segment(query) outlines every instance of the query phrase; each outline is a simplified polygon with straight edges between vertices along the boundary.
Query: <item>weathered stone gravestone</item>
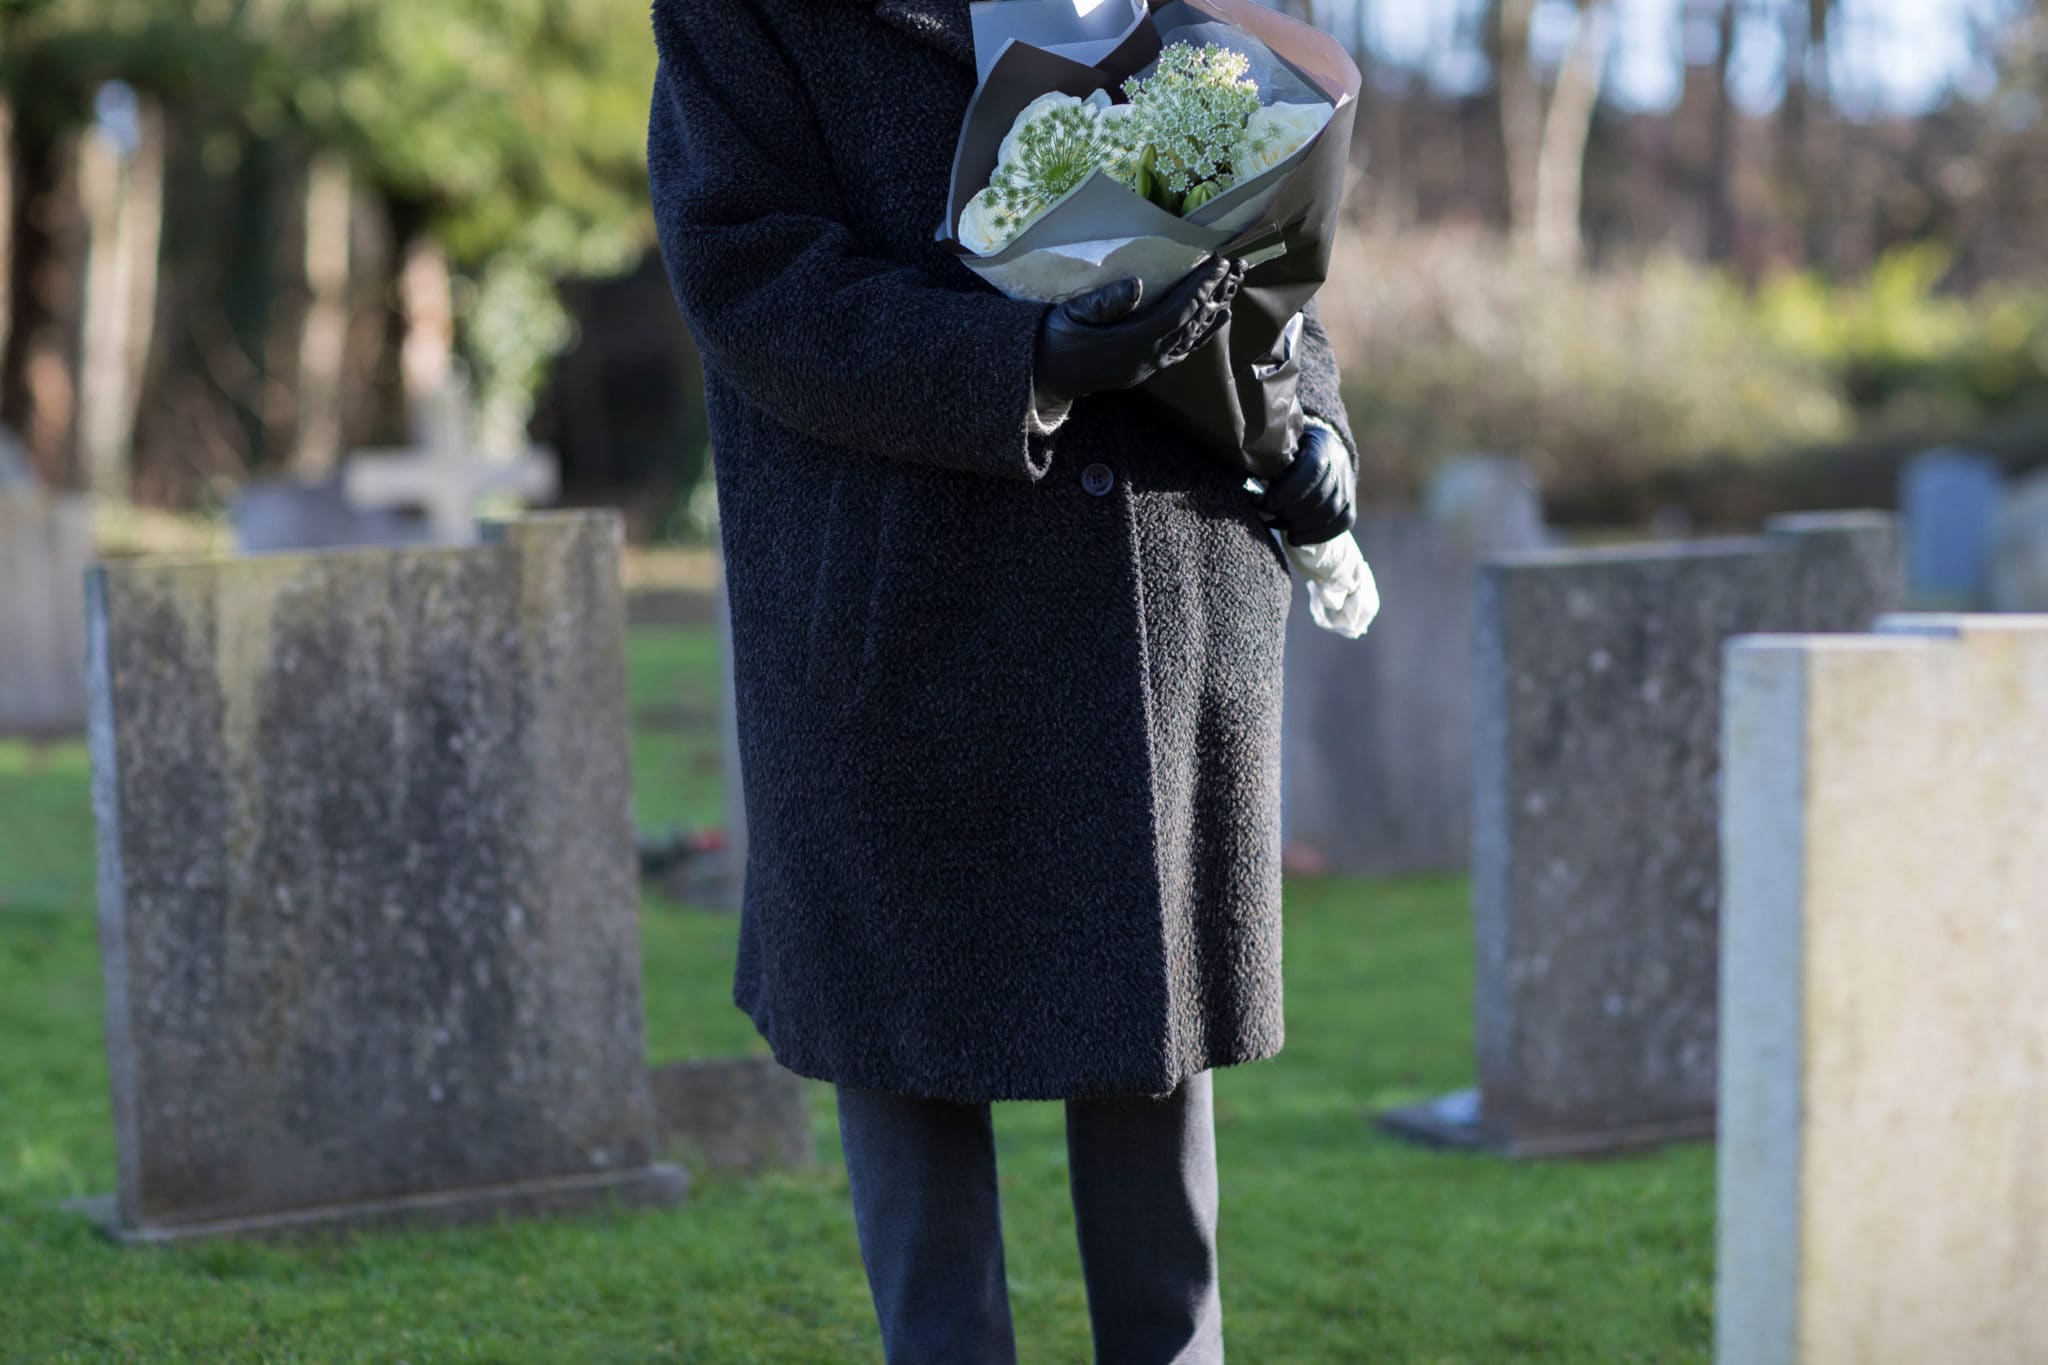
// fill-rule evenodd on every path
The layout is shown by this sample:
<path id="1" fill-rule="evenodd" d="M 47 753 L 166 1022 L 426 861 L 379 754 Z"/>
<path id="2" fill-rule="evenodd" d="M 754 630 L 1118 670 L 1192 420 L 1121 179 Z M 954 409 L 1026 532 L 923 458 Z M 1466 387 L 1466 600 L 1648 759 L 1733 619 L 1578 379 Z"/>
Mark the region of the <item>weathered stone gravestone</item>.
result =
<path id="1" fill-rule="evenodd" d="M 731 615 L 723 559 L 721 555 L 717 597 L 717 615 L 721 669 L 720 706 L 726 821 L 723 875 L 715 903 L 730 909 L 738 909 L 742 902 L 748 845 L 748 830 L 736 708 Z"/>
<path id="2" fill-rule="evenodd" d="M 1474 855 L 1475 987 L 1479 1093 L 1388 1115 L 1387 1126 L 1415 1138 L 1526 1155 L 1598 1150 L 1711 1133 L 1715 1098 L 1717 918 L 1720 882 L 1716 805 L 1721 647 L 1727 637 L 1760 629 L 1857 630 L 1899 603 L 1898 537 L 1891 519 L 1873 513 L 1779 519 L 1759 538 L 1552 552 L 1504 559 L 1481 569 L 1477 608 Z"/>
<path id="3" fill-rule="evenodd" d="M 1464 868 L 1470 857 L 1470 713 L 1472 580 L 1478 561 L 1491 554 L 1536 549 L 1547 543 L 1539 491 L 1522 466 L 1514 462 L 1479 457 L 1449 463 L 1429 487 L 1424 514 L 1365 511 L 1354 532 L 1375 576 L 1384 605 L 1366 637 L 1351 641 L 1316 627 L 1302 599 L 1290 609 L 1284 673 L 1283 748 L 1283 829 L 1293 861 L 1357 874 L 1388 875 Z"/>
<path id="4" fill-rule="evenodd" d="M 84 575 L 93 553 L 88 503 L 83 499 L 0 496 L 0 735 L 48 738 L 84 733 L 87 710 Z"/>
<path id="5" fill-rule="evenodd" d="M 1900 478 L 1900 504 L 1906 539 L 1906 583 L 1910 600 L 1931 606 L 1964 607 L 1982 605 L 1987 591 L 1994 532 L 2001 497 L 2002 477 L 1998 463 L 1982 455 L 1947 449 L 1922 453 L 1908 463 Z"/>
<path id="6" fill-rule="evenodd" d="M 110 1225 L 125 1240 L 158 1241 L 408 1217 L 447 1219 L 568 1208 L 608 1199 L 669 1203 L 682 1195 L 682 1173 L 652 1162 L 655 1131 L 644 1049 L 617 518 L 567 514 L 497 527 L 481 547 L 104 565 L 91 578 L 92 744 L 119 1192 Z"/>
<path id="7" fill-rule="evenodd" d="M 351 548 L 387 547 L 431 543 L 434 537 L 432 528 L 423 519 L 388 510 L 365 510 L 350 504 L 338 478 L 315 483 L 282 480 L 253 483 L 240 491 L 230 512 L 237 550 L 247 554 Z"/>
<path id="8" fill-rule="evenodd" d="M 2015 484 L 2002 503 L 1996 522 L 1987 606 L 2003 612 L 2048 612 L 2048 472 L 2043 471 Z"/>
<path id="9" fill-rule="evenodd" d="M 1730 647 L 1726 699 L 1717 1357 L 1721 1365 L 2032 1365 L 2048 1357 L 2048 1239 L 2042 1141 L 2048 1101 L 2048 819 L 2048 617 L 1892 617 L 1878 636 L 1757 638 Z"/>
<path id="10" fill-rule="evenodd" d="M 487 458 L 478 451 L 472 436 L 468 393 L 461 383 L 450 383 L 423 414 L 425 446 L 420 450 L 364 451 L 349 456 L 342 474 L 347 503 L 360 510 L 410 508 L 422 511 L 435 539 L 447 544 L 462 544 L 472 537 L 479 503 L 489 496 L 509 497 L 528 505 L 553 499 L 559 488 L 559 469 L 553 453 L 536 449 L 501 458 Z"/>
<path id="11" fill-rule="evenodd" d="M 802 1167 L 815 1163 L 805 1080 L 768 1057 L 737 1057 L 664 1065 L 653 1070 L 652 1081 L 662 1146 L 677 1157 L 716 1171 L 753 1172 L 777 1166 Z"/>

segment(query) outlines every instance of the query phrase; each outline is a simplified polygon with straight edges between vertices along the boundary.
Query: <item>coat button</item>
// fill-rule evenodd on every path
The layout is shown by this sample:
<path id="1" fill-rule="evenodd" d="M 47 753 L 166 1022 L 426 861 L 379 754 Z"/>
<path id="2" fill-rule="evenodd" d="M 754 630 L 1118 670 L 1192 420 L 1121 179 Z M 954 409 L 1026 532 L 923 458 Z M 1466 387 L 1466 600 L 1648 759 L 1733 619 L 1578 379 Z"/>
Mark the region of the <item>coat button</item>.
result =
<path id="1" fill-rule="evenodd" d="M 1088 493 L 1098 496 L 1103 496 L 1110 492 L 1115 482 L 1114 473 L 1108 465 L 1100 462 L 1090 464 L 1084 469 L 1082 479 L 1083 485 Z"/>

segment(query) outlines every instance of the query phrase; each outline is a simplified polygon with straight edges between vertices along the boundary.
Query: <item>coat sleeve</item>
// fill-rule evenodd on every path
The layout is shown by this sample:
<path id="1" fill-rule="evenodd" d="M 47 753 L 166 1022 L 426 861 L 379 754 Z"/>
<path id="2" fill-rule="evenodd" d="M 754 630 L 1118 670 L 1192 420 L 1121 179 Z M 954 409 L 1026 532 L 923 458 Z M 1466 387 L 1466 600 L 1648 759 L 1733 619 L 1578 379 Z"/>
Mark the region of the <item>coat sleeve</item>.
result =
<path id="1" fill-rule="evenodd" d="M 1358 470 L 1359 454 L 1341 392 L 1341 380 L 1329 337 L 1318 318 L 1316 298 L 1312 297 L 1303 310 L 1304 320 L 1301 342 L 1299 393 L 1304 413 L 1321 419 L 1336 431 L 1353 462 L 1354 470 Z"/>
<path id="2" fill-rule="evenodd" d="M 649 178 L 660 245 L 678 304 L 707 361 L 749 401 L 784 425 L 828 445 L 1025 482 L 1043 476 L 1052 458 L 1045 423 L 1033 423 L 1032 371 L 1039 326 L 1049 305 L 1009 299 L 990 289 L 952 287 L 922 268 L 865 255 L 849 227 L 821 128 L 779 43 L 754 0 L 655 0 L 654 21 L 658 63 L 649 127 Z M 858 54 L 844 54 L 849 79 L 858 78 Z"/>

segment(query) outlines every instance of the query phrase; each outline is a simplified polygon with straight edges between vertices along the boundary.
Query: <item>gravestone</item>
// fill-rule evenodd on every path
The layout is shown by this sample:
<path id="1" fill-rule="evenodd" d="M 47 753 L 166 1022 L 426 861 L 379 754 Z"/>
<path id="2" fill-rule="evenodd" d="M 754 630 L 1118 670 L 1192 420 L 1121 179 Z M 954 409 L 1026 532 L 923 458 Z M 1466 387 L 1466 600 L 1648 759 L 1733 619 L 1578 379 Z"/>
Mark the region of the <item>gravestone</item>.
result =
<path id="1" fill-rule="evenodd" d="M 1283 832 L 1293 866 L 1381 876 L 1465 868 L 1470 857 L 1470 713 L 1472 579 L 1478 563 L 1486 555 L 1539 548 L 1546 543 L 1539 492 L 1525 470 L 1514 462 L 1477 457 L 1448 463 L 1425 496 L 1426 513 L 1364 511 L 1354 533 L 1375 575 L 1384 605 L 1366 637 L 1352 641 L 1316 627 L 1303 599 L 1290 608 L 1283 676 Z"/>
<path id="2" fill-rule="evenodd" d="M 738 909 L 742 903 L 748 844 L 748 832 L 736 710 L 731 617 L 724 558 L 720 556 L 716 607 L 721 665 L 720 707 L 726 820 L 723 875 L 717 886 L 713 903 L 728 909 Z"/>
<path id="3" fill-rule="evenodd" d="M 2001 504 L 1996 524 L 1987 604 L 1991 609 L 2004 612 L 2048 613 L 2048 472 L 2042 472 L 2016 483 Z"/>
<path id="4" fill-rule="evenodd" d="M 1474 848 L 1475 990 L 1479 1093 L 1388 1115 L 1387 1126 L 1414 1138 L 1525 1155 L 1602 1150 L 1712 1133 L 1714 1105 L 1719 871 L 1716 806 L 1721 645 L 1729 636 L 1759 630 L 1860 630 L 1899 601 L 1896 526 L 1878 513 L 1779 518 L 1758 538 L 1548 552 L 1504 559 L 1480 570 L 1477 607 Z"/>
<path id="5" fill-rule="evenodd" d="M 388 510 L 365 510 L 351 505 L 338 478 L 319 482 L 281 480 L 260 482 L 243 487 L 232 506 L 231 518 L 237 550 L 248 554 L 352 548 L 388 547 L 432 543 L 433 530 L 423 519 Z"/>
<path id="6" fill-rule="evenodd" d="M 654 1068 L 651 1077 L 662 1149 L 712 1171 L 754 1172 L 774 1167 L 804 1167 L 815 1163 L 805 1080 L 768 1057 L 739 1057 L 670 1064 Z"/>
<path id="7" fill-rule="evenodd" d="M 0 498 L 28 495 L 37 492 L 40 486 L 25 449 L 16 435 L 4 425 L 0 425 Z"/>
<path id="8" fill-rule="evenodd" d="M 1910 460 L 1901 475 L 1899 498 L 1906 540 L 1906 581 L 1909 600 L 1931 606 L 1964 607 L 1982 605 L 1987 589 L 1994 530 L 2001 495 L 2002 477 L 1998 464 L 1986 456 L 1947 449 L 1923 453 Z"/>
<path id="9" fill-rule="evenodd" d="M 2048 1357 L 2048 1224 L 2042 1139 L 2048 1108 L 2048 846 L 2048 617 L 1891 617 L 1874 637 L 1754 637 L 1730 647 L 1723 733 L 1725 790 L 1717 1357 L 1721 1365 L 1947 1365 L 2032 1365 Z"/>
<path id="10" fill-rule="evenodd" d="M 445 544 L 463 544 L 472 537 L 478 505 L 488 497 L 509 497 L 527 505 L 551 500 L 559 490 L 559 469 L 553 453 L 535 448 L 502 459 L 481 455 L 472 439 L 469 397 L 463 384 L 451 381 L 427 406 L 423 419 L 425 447 L 417 450 L 359 451 L 349 457 L 342 472 L 348 504 L 363 510 L 406 508 L 422 511 L 434 538 Z"/>
<path id="11" fill-rule="evenodd" d="M 0 497 L 0 735 L 43 739 L 83 734 L 87 711 L 84 575 L 93 553 L 88 502 L 84 498 Z"/>
<path id="12" fill-rule="evenodd" d="M 406 1218 L 459 1219 L 681 1197 L 682 1173 L 652 1163 L 654 1128 L 644 1049 L 617 519 L 609 514 L 541 517 L 492 529 L 484 546 L 109 564 L 91 575 L 92 745 L 119 1193 L 108 1221 L 122 1239 L 151 1242 Z"/>

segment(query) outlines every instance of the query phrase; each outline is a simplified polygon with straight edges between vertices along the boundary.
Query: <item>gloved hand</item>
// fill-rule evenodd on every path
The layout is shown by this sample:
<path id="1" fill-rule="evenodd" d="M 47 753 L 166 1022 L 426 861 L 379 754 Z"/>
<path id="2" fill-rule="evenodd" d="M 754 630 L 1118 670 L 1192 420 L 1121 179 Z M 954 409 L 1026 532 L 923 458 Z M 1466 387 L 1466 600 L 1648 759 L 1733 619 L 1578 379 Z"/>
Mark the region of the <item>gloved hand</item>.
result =
<path id="1" fill-rule="evenodd" d="M 1159 300 L 1141 308 L 1142 284 L 1135 276 L 1117 280 L 1051 308 L 1040 328 L 1032 383 L 1040 406 L 1050 407 L 1094 392 L 1132 387 L 1198 349 L 1229 316 L 1230 304 L 1245 274 L 1245 263 L 1212 256 Z"/>
<path id="2" fill-rule="evenodd" d="M 1286 534 L 1288 543 L 1299 546 L 1328 542 L 1356 525 L 1356 473 L 1346 446 L 1330 429 L 1315 422 L 1307 422 L 1289 467 L 1266 486 L 1257 503 L 1260 512 Z"/>

